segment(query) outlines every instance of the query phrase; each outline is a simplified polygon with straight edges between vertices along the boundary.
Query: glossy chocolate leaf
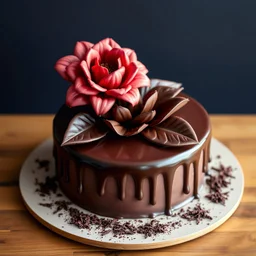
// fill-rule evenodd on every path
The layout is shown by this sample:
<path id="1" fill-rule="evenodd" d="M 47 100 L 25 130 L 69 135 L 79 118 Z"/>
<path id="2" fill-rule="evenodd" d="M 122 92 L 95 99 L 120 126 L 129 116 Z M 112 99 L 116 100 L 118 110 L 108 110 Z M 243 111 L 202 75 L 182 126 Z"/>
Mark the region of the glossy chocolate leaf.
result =
<path id="1" fill-rule="evenodd" d="M 154 119 L 151 123 L 150 126 L 155 126 L 159 124 L 164 121 L 181 108 L 188 103 L 189 99 L 181 97 L 178 97 L 170 99 L 169 100 L 159 106 L 158 106 L 156 115 Z"/>
<path id="2" fill-rule="evenodd" d="M 148 123 L 155 117 L 156 113 L 156 112 L 154 109 L 153 111 L 142 113 L 135 117 L 131 122 L 132 125 L 134 126 L 139 125 L 144 123 Z"/>
<path id="3" fill-rule="evenodd" d="M 155 143 L 168 146 L 181 146 L 197 144 L 198 140 L 195 132 L 189 123 L 181 117 L 171 116 L 164 122 L 154 127 L 150 127 L 150 126 L 146 129 L 142 131 L 142 135 L 149 140 Z"/>
<path id="4" fill-rule="evenodd" d="M 151 79 L 151 83 L 149 87 L 144 87 L 140 88 L 140 93 L 142 98 L 152 89 L 153 89 L 158 86 L 169 88 L 173 88 L 173 90 L 175 90 L 179 89 L 182 85 L 182 84 L 171 81 L 156 79 Z"/>
<path id="5" fill-rule="evenodd" d="M 125 107 L 121 106 L 114 106 L 113 111 L 112 109 L 112 113 L 114 120 L 115 120 L 120 123 L 125 122 L 132 119 L 132 115 L 129 109 Z"/>
<path id="6" fill-rule="evenodd" d="M 156 108 L 162 104 L 166 103 L 168 101 L 172 98 L 174 98 L 185 88 L 181 87 L 177 88 L 176 87 L 158 86 L 154 88 L 158 93 L 158 99 L 155 105 L 155 109 Z"/>
<path id="7" fill-rule="evenodd" d="M 147 93 L 143 99 L 144 106 L 142 111 L 140 112 L 143 113 L 148 112 L 152 110 L 153 109 L 158 98 L 158 92 L 155 90 L 153 89 L 151 90 Z"/>
<path id="8" fill-rule="evenodd" d="M 78 144 L 84 143 L 88 143 L 102 138 L 103 137 L 107 134 L 107 130 L 100 123 L 96 122 L 94 118 L 88 114 L 84 113 L 79 113 L 71 120 L 66 131 L 63 139 L 62 146 Z"/>
<path id="9" fill-rule="evenodd" d="M 116 133 L 121 136 L 124 136 L 125 132 L 126 134 L 127 129 L 124 127 L 118 122 L 114 120 L 104 120 L 104 121 L 108 126 L 108 127 Z"/>
<path id="10" fill-rule="evenodd" d="M 125 132 L 124 136 L 128 136 L 127 137 L 135 135 L 141 133 L 144 129 L 148 127 L 148 124 L 144 124 L 146 123 L 142 124 L 139 126 L 133 128 L 127 129 L 126 134 Z"/>

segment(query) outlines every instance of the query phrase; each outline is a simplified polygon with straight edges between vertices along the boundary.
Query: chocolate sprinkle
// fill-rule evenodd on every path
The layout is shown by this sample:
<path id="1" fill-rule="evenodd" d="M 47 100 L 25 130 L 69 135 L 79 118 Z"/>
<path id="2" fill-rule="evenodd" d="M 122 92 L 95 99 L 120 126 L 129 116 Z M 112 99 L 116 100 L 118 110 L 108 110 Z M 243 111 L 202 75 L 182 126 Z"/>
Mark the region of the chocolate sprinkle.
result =
<path id="1" fill-rule="evenodd" d="M 196 221 L 197 226 L 203 219 L 207 219 L 212 220 L 212 218 L 209 214 L 209 210 L 202 208 L 200 204 L 196 204 L 196 205 L 192 210 L 189 206 L 185 212 L 181 212 L 180 210 L 180 217 L 185 219 L 189 221 Z"/>
<path id="2" fill-rule="evenodd" d="M 35 179 L 35 184 L 39 186 L 39 187 L 37 190 L 36 188 L 36 192 L 40 193 L 40 196 L 46 195 L 50 195 L 51 192 L 56 193 L 58 187 L 56 181 L 56 177 L 51 177 L 47 176 L 45 182 L 39 182 L 38 179 Z"/>
<path id="3" fill-rule="evenodd" d="M 142 234 L 145 238 L 157 235 L 158 234 L 169 233 L 173 230 L 181 226 L 181 222 L 179 221 L 173 222 L 169 222 L 165 224 L 161 224 L 158 220 L 152 220 L 146 224 L 135 225 L 128 221 L 123 223 L 115 219 L 100 218 L 93 214 L 86 214 L 71 206 L 68 211 L 70 218 L 69 223 L 76 226 L 81 229 L 86 229 L 90 230 L 93 225 L 96 225 L 96 228 L 100 230 L 100 234 L 103 236 L 112 233 L 116 237 L 121 238 L 125 235 Z M 139 220 L 138 223 L 142 223 Z"/>
<path id="4" fill-rule="evenodd" d="M 57 201 L 56 200 L 55 204 L 57 207 L 55 211 L 52 213 L 55 214 L 62 210 L 68 211 L 69 207 L 69 205 L 73 204 L 72 203 L 68 201 L 63 200 Z"/>
<path id="5" fill-rule="evenodd" d="M 229 187 L 227 186 L 231 183 L 227 181 L 226 180 L 223 176 L 223 175 L 214 176 L 209 174 L 208 173 L 209 178 L 206 179 L 206 183 L 209 187 L 210 188 L 210 192 L 212 191 L 216 192 L 221 190 L 222 187 Z"/>
<path id="6" fill-rule="evenodd" d="M 51 209 L 53 205 L 52 203 L 40 203 L 38 204 L 44 207 L 50 208 Z"/>
<path id="7" fill-rule="evenodd" d="M 228 197 L 229 192 L 221 193 L 223 192 L 218 191 L 217 192 L 213 192 L 205 196 L 207 198 L 212 202 L 215 203 L 219 203 L 223 205 L 225 205 L 225 201 L 229 198 Z"/>
<path id="8" fill-rule="evenodd" d="M 219 175 L 212 175 L 208 174 L 209 177 L 206 179 L 206 183 L 209 187 L 210 191 L 210 193 L 205 196 L 209 200 L 214 203 L 218 203 L 224 205 L 225 205 L 225 203 L 228 198 L 229 192 L 222 192 L 222 188 L 228 188 L 231 183 L 230 181 L 227 181 L 227 178 L 233 178 L 235 177 L 231 174 L 233 170 L 231 166 L 226 167 L 222 164 L 220 164 L 219 168 L 213 167 L 212 166 L 212 170 L 216 171 Z"/>
<path id="9" fill-rule="evenodd" d="M 233 177 L 232 172 L 233 170 L 231 166 L 226 167 L 222 164 L 221 163 L 219 168 L 213 167 L 211 168 L 214 170 L 220 173 L 218 174 L 226 177 L 234 178 L 234 175 Z"/>
<path id="10" fill-rule="evenodd" d="M 41 160 L 37 158 L 35 161 L 38 165 L 37 169 L 38 168 L 39 169 L 43 169 L 47 172 L 49 171 L 50 161 L 48 160 Z"/>

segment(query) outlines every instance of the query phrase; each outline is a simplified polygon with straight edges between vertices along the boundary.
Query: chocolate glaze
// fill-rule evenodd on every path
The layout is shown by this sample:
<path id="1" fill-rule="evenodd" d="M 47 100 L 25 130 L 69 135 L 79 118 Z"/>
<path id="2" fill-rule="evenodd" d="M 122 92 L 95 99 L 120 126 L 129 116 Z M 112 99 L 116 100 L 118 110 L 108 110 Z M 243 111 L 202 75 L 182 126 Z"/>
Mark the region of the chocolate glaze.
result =
<path id="1" fill-rule="evenodd" d="M 199 145 L 179 147 L 161 147 L 146 141 L 138 135 L 129 138 L 119 137 L 111 133 L 99 141 L 81 145 L 60 147 L 60 145 L 69 122 L 74 115 L 87 109 L 79 107 L 71 109 L 63 106 L 56 115 L 53 124 L 54 142 L 54 156 L 56 160 L 58 182 L 63 192 L 74 202 L 88 210 L 104 216 L 133 218 L 142 217 L 151 217 L 161 214 L 170 215 L 172 210 L 184 202 L 198 196 L 198 191 L 203 180 L 204 174 L 208 167 L 210 141 L 211 137 L 211 131 L 208 114 L 200 104 L 190 97 L 190 102 L 175 114 L 185 119 L 191 124 L 195 131 L 199 141 Z"/>

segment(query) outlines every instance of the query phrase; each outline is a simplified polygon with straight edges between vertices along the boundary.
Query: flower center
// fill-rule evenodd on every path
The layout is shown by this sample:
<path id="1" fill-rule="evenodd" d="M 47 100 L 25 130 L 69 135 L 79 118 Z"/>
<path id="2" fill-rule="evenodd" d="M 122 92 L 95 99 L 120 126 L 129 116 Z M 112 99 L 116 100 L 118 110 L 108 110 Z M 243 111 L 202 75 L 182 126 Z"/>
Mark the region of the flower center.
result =
<path id="1" fill-rule="evenodd" d="M 115 68 L 107 63 L 102 63 L 99 65 L 108 69 L 109 74 L 115 71 Z"/>

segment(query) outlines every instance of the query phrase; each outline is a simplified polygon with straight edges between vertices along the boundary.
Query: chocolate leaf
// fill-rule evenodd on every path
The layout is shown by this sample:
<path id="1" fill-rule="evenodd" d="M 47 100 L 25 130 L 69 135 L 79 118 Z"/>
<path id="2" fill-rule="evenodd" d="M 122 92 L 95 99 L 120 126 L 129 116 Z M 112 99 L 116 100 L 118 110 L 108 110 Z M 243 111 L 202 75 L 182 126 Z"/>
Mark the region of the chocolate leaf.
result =
<path id="1" fill-rule="evenodd" d="M 150 126 L 155 126 L 159 124 L 165 120 L 182 107 L 188 103 L 189 99 L 181 97 L 175 97 L 177 98 L 172 98 L 167 101 L 159 106 L 158 107 L 156 110 L 157 110 L 157 113 L 154 119 L 151 123 Z"/>
<path id="2" fill-rule="evenodd" d="M 179 89 L 182 85 L 182 84 L 171 81 L 156 79 L 151 79 L 151 85 L 148 87 L 144 87 L 140 88 L 140 93 L 142 98 L 152 89 L 153 89 L 158 86 L 169 88 L 173 88 L 173 90 L 175 90 Z"/>
<path id="3" fill-rule="evenodd" d="M 181 146 L 197 144 L 198 142 L 197 136 L 196 136 L 195 132 L 189 123 L 181 117 L 171 116 L 164 122 L 154 127 L 150 127 L 150 126 L 146 129 L 142 131 L 142 135 L 149 140 L 155 143 L 168 146 Z"/>
<path id="4" fill-rule="evenodd" d="M 158 86 L 154 88 L 158 93 L 158 99 L 155 105 L 155 109 L 156 108 L 160 105 L 163 104 L 168 101 L 172 98 L 176 97 L 184 88 L 182 87 L 176 88 L 176 87 Z"/>
<path id="5" fill-rule="evenodd" d="M 96 122 L 94 118 L 88 114 L 84 113 L 79 113 L 71 120 L 66 131 L 63 139 L 62 146 L 78 144 L 84 143 L 88 143 L 102 138 L 103 137 L 107 134 L 107 131 L 100 123 Z"/>
<path id="6" fill-rule="evenodd" d="M 113 117 L 116 121 L 120 123 L 125 122 L 132 119 L 132 115 L 129 109 L 125 107 L 121 106 L 115 106 L 112 111 Z"/>
<path id="7" fill-rule="evenodd" d="M 142 113 L 134 118 L 131 122 L 132 125 L 139 125 L 141 124 L 150 122 L 155 116 L 156 115 L 156 111 L 154 109 L 153 111 Z"/>
<path id="8" fill-rule="evenodd" d="M 124 136 L 128 136 L 127 137 L 135 135 L 142 132 L 144 129 L 148 127 L 148 124 L 144 124 L 146 123 L 140 125 L 140 126 L 128 129 L 127 130 L 125 134 L 124 135 Z"/>
<path id="9" fill-rule="evenodd" d="M 140 112 L 142 113 L 151 111 L 153 109 L 158 98 L 158 92 L 155 90 L 153 89 L 151 90 L 145 95 L 143 99 L 144 105 L 143 110 Z"/>
<path id="10" fill-rule="evenodd" d="M 114 120 L 104 120 L 104 121 L 108 126 L 108 127 L 119 135 L 121 136 L 125 136 L 124 135 L 127 130 L 125 127 L 124 127 L 118 122 Z"/>

